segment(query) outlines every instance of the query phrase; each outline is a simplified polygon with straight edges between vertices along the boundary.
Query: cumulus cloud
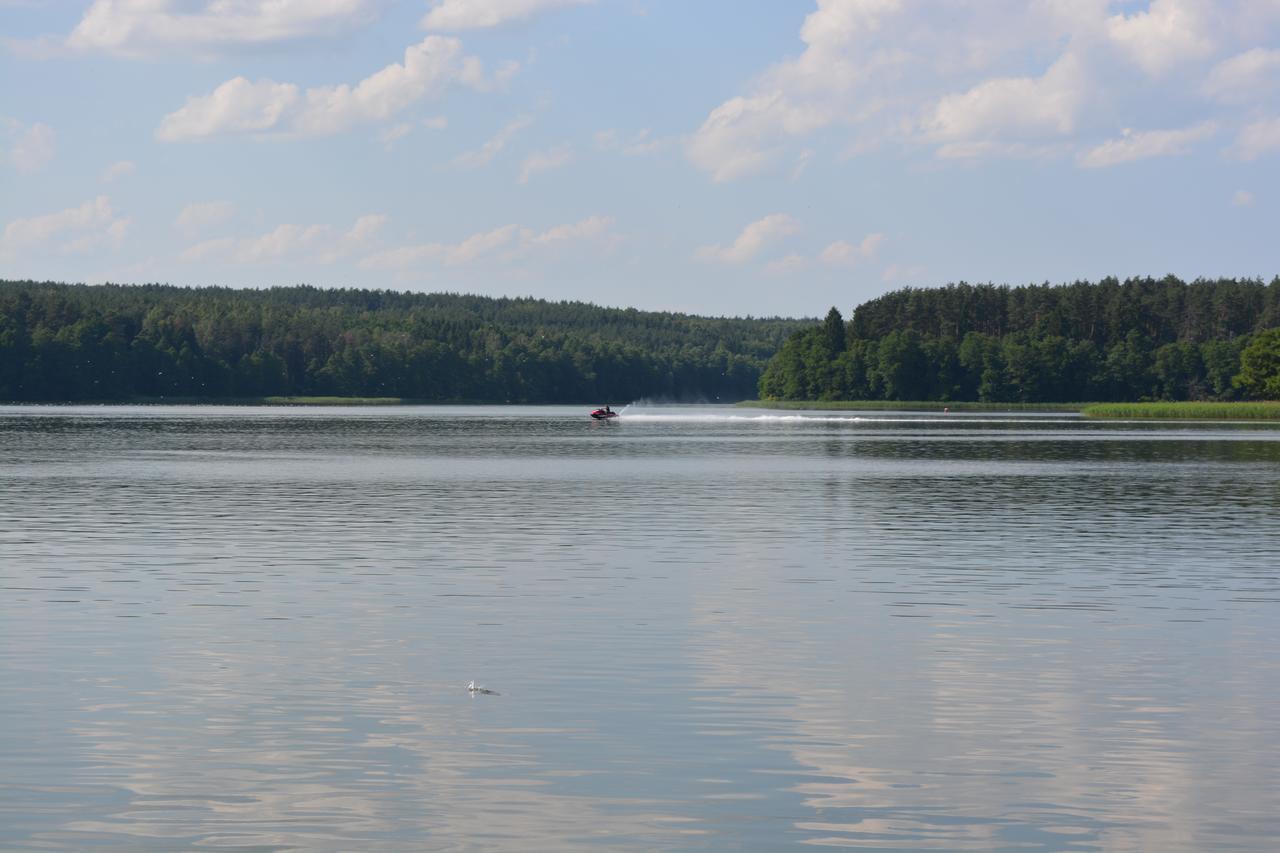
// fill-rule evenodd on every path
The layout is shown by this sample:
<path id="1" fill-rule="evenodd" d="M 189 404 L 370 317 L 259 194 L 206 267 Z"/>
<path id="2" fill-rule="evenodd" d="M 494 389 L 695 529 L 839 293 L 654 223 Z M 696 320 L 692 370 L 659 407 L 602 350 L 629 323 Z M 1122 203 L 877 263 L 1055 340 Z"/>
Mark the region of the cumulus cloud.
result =
<path id="1" fill-rule="evenodd" d="M 770 262 L 766 266 L 766 271 L 773 274 L 784 275 L 798 273 L 808 269 L 811 265 L 810 259 L 798 253 L 792 253 Z"/>
<path id="2" fill-rule="evenodd" d="M 126 57 L 142 58 L 154 55 L 158 51 L 213 51 L 238 45 L 271 43 L 338 33 L 371 19 L 378 6 L 378 0 L 95 0 L 65 42 L 75 50 L 102 51 Z"/>
<path id="3" fill-rule="evenodd" d="M 1193 77 L 1207 74 L 1213 60 L 1238 54 L 1208 75 L 1200 92 L 1220 104 L 1255 105 L 1280 77 L 1272 71 L 1280 53 L 1267 40 L 1280 20 L 1280 4 L 1250 0 L 993 0 L 934 4 L 881 0 L 818 0 L 800 29 L 801 53 L 766 68 L 738 92 L 711 108 L 686 143 L 687 158 L 717 182 L 736 180 L 796 162 L 796 155 L 824 138 L 836 143 L 831 149 L 851 158 L 891 147 L 899 151 L 930 150 L 937 158 L 1060 158 L 1077 154 L 1082 140 L 1109 126 L 1159 126 L 1172 114 L 1183 124 L 1212 120 L 1227 126 L 1242 118 L 1206 110 Z M 605 144 L 617 146 L 615 134 Z"/>
<path id="4" fill-rule="evenodd" d="M 1247 125 L 1241 130 L 1229 152 L 1238 159 L 1251 160 L 1280 148 L 1280 117 L 1256 121 Z"/>
<path id="5" fill-rule="evenodd" d="M 1213 135 L 1218 130 L 1214 122 L 1205 122 L 1194 126 L 1182 129 L 1136 132 L 1126 129 L 1118 139 L 1110 140 L 1079 155 L 1078 164 L 1086 168 L 1101 168 L 1153 157 L 1180 155 L 1188 152 L 1195 143 Z"/>
<path id="6" fill-rule="evenodd" d="M 1221 62 L 1212 69 L 1202 88 L 1202 92 L 1212 98 L 1227 103 L 1248 104 L 1275 89 L 1280 81 L 1280 49 L 1253 48 Z"/>
<path id="7" fill-rule="evenodd" d="M 614 221 L 612 217 L 602 216 L 592 216 L 574 223 L 555 226 L 540 233 L 526 233 L 525 238 L 529 246 L 547 247 L 562 244 L 596 240 L 606 235 L 612 227 Z"/>
<path id="8" fill-rule="evenodd" d="M 108 197 L 99 196 L 76 207 L 52 213 L 12 221 L 5 228 L 0 240 L 0 254 L 11 256 L 27 251 L 53 248 L 64 253 L 75 253 L 104 246 L 118 246 L 126 235 L 131 223 L 130 219 L 116 214 Z"/>
<path id="9" fill-rule="evenodd" d="M 840 240 L 830 243 L 819 252 L 815 259 L 798 253 L 792 253 L 770 262 L 766 267 L 767 272 L 779 274 L 790 274 L 809 269 L 816 264 L 833 268 L 846 268 L 875 257 L 886 240 L 885 235 L 877 232 L 867 235 L 857 244 L 844 240 Z"/>
<path id="10" fill-rule="evenodd" d="M 549 10 L 590 4 L 595 0 L 438 0 L 421 22 L 423 29 L 452 31 L 494 27 L 510 22 L 526 20 Z"/>
<path id="11" fill-rule="evenodd" d="M 1254 202 L 1254 197 L 1252 193 L 1246 190 L 1238 190 L 1233 194 L 1232 201 L 1233 206 L 1240 207 L 1244 207 L 1251 206 Z"/>
<path id="12" fill-rule="evenodd" d="M 276 261 L 306 253 L 308 258 L 327 264 L 335 262 L 354 253 L 367 250 L 375 241 L 388 218 L 380 214 L 368 214 L 358 218 L 350 228 L 344 232 L 325 224 L 281 224 L 262 234 L 243 238 L 222 237 L 206 240 L 188 247 L 179 255 L 183 261 L 194 262 L 217 258 L 243 264 L 251 264 Z M 213 210 L 213 205 L 204 206 L 203 210 Z"/>
<path id="13" fill-rule="evenodd" d="M 571 146 L 561 145 L 545 151 L 535 152 L 527 156 L 522 164 L 519 179 L 520 184 L 527 184 L 531 177 L 537 174 L 564 167 L 573 160 L 573 152 Z"/>
<path id="14" fill-rule="evenodd" d="M 169 142 L 195 140 L 223 134 L 270 134 L 311 136 L 338 133 L 361 123 L 386 120 L 422 98 L 442 93 L 451 83 L 480 88 L 491 86 L 478 59 L 463 55 L 461 42 L 451 38 L 431 36 L 405 50 L 404 62 L 390 65 L 356 84 L 315 87 L 304 90 L 293 84 L 237 77 L 223 83 L 208 95 L 190 97 L 182 108 L 164 117 L 155 134 L 159 140 Z"/>
<path id="15" fill-rule="evenodd" d="M 601 242 L 610 236 L 613 221 L 611 217 L 593 216 L 574 223 L 557 225 L 540 232 L 513 223 L 472 235 L 456 243 L 436 242 L 403 246 L 369 255 L 360 262 L 360 266 L 367 269 L 405 271 L 425 265 L 464 266 L 486 261 L 509 263 L 552 248 Z"/>
<path id="16" fill-rule="evenodd" d="M 179 213 L 174 223 L 177 228 L 190 236 L 225 223 L 234 215 L 234 205 L 228 201 L 215 201 L 209 202 L 188 204 Z"/>
<path id="17" fill-rule="evenodd" d="M 155 135 L 160 141 L 173 142 L 198 139 L 223 134 L 262 132 L 278 128 L 284 116 L 294 111 L 302 96 L 297 86 L 265 80 L 254 82 L 240 76 L 221 84 L 211 95 L 188 98 L 186 105 L 163 119 Z"/>
<path id="18" fill-rule="evenodd" d="M 10 139 L 9 159 L 14 168 L 21 172 L 30 173 L 38 171 L 51 161 L 56 149 L 56 133 L 50 126 L 39 122 L 27 125 L 13 119 L 0 119 L 0 127 Z"/>
<path id="19" fill-rule="evenodd" d="M 1211 54 L 1215 44 L 1208 32 L 1207 16 L 1211 7 L 1203 0 L 1152 0 L 1147 9 L 1128 16 L 1121 14 L 1110 17 L 1106 23 L 1107 36 L 1117 45 L 1145 72 L 1154 76 L 1162 75 L 1179 63 L 1203 58 Z"/>
<path id="20" fill-rule="evenodd" d="M 460 168 L 478 168 L 488 164 L 503 150 L 515 135 L 532 124 L 534 120 L 528 116 L 520 116 L 508 123 L 478 149 L 465 152 L 454 158 L 453 165 Z"/>
<path id="21" fill-rule="evenodd" d="M 733 243 L 727 246 L 713 245 L 703 246 L 697 250 L 697 256 L 702 259 L 738 264 L 751 260 L 764 249 L 784 237 L 795 233 L 801 229 L 799 223 L 787 214 L 778 213 L 766 216 L 745 226 Z"/>
<path id="22" fill-rule="evenodd" d="M 328 239 L 332 232 L 328 225 L 311 225 L 281 224 L 271 231 L 256 237 L 240 241 L 235 250 L 235 259 L 241 262 L 255 262 L 276 259 L 305 249 L 309 249 Z"/>
<path id="23" fill-rule="evenodd" d="M 857 245 L 842 240 L 831 243 L 820 253 L 819 258 L 823 263 L 832 266 L 850 266 L 861 260 L 874 258 L 887 238 L 883 233 L 872 233 L 863 238 Z"/>
<path id="24" fill-rule="evenodd" d="M 999 78 L 986 81 L 963 93 L 945 96 L 935 105 L 923 128 L 932 139 L 945 143 L 966 142 L 976 140 L 1032 138 L 1066 134 L 1072 131 L 1085 99 L 1084 71 L 1080 59 L 1069 53 L 1062 56 L 1040 77 Z"/>
<path id="25" fill-rule="evenodd" d="M 780 142 L 790 137 L 803 136 L 830 125 L 842 113 L 841 96 L 867 75 L 873 62 L 870 57 L 856 57 L 852 51 L 879 29 L 885 20 L 901 12 L 901 0 L 818 0 L 818 8 L 806 17 L 799 34 L 806 47 L 799 57 L 776 65 L 761 77 L 750 94 L 735 96 L 713 109 L 690 140 L 687 153 L 694 164 L 710 173 L 715 181 L 728 181 L 760 171 L 778 157 Z"/>

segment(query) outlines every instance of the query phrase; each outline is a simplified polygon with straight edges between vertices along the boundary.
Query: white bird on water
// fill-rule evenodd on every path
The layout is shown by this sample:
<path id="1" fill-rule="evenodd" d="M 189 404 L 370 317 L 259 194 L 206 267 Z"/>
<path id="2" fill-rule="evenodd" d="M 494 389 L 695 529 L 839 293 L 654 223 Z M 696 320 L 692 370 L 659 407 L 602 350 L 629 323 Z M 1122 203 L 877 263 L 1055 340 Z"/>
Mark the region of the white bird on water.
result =
<path id="1" fill-rule="evenodd" d="M 500 695 L 495 691 L 476 684 L 474 680 L 468 682 L 467 691 L 473 695 L 483 694 L 488 695 Z"/>

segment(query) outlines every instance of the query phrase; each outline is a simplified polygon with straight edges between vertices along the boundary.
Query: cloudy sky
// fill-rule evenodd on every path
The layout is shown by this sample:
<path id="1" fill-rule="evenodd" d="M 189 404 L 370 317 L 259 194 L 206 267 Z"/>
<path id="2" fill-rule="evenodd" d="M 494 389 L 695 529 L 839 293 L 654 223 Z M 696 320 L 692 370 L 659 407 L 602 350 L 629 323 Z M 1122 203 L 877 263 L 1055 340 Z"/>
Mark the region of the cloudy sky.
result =
<path id="1" fill-rule="evenodd" d="M 959 281 L 1057 282 L 1108 275 L 1274 276 L 1280 268 L 1280 0 L 353 0 L 0 0 L 0 277 L 255 287 L 296 283 L 539 297 L 711 314 L 816 315 L 897 288 Z"/>

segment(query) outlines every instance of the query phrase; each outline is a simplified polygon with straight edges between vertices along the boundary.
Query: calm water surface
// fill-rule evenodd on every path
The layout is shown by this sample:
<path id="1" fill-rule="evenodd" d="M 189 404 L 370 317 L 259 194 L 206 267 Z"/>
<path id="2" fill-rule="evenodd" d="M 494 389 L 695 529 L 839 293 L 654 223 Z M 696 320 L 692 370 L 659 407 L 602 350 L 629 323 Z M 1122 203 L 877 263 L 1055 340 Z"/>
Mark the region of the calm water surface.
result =
<path id="1" fill-rule="evenodd" d="M 9 408 L 0 408 L 0 848 L 18 850 L 782 849 L 805 844 L 880 850 L 1273 850 L 1280 824 L 1280 429 L 1223 424 L 1092 423 L 1064 416 L 769 413 L 719 408 L 631 408 L 615 423 L 591 423 L 582 408 Z M 464 687 L 473 678 L 500 693 L 473 697 Z"/>

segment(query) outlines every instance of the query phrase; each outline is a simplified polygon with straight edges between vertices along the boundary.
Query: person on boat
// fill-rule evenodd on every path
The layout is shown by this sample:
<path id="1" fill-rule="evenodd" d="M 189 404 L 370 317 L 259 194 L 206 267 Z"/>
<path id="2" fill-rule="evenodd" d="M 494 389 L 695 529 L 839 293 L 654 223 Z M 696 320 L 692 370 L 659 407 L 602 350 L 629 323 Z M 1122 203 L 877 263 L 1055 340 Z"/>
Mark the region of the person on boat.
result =
<path id="1" fill-rule="evenodd" d="M 607 414 L 612 414 L 612 410 L 608 404 L 607 403 L 604 407 L 604 412 Z"/>

